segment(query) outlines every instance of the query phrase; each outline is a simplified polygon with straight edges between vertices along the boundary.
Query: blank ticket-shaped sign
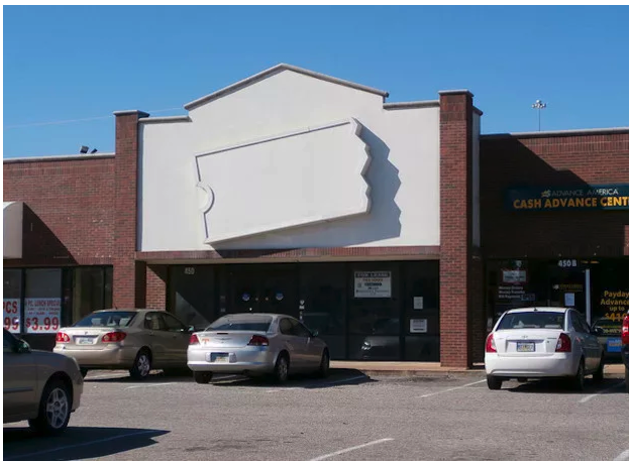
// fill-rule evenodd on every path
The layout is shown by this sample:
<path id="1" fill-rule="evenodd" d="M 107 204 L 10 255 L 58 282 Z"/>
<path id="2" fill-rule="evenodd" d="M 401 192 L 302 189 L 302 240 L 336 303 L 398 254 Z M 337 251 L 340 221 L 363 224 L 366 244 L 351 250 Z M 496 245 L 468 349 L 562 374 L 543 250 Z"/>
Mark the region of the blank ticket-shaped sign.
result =
<path id="1" fill-rule="evenodd" d="M 369 149 L 361 137 L 362 127 L 355 118 L 314 127 L 306 128 L 195 155 L 199 189 L 206 198 L 200 203 L 207 244 L 211 244 L 296 227 L 340 219 L 370 212 L 369 186 L 364 177 L 370 163 Z"/>

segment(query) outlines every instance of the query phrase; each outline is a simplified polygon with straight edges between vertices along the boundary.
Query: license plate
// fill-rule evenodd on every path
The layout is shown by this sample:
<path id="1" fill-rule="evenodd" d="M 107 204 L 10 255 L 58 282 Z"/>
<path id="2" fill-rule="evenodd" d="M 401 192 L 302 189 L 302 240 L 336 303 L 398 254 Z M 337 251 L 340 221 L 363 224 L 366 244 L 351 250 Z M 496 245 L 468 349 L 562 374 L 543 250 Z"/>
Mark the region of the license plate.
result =
<path id="1" fill-rule="evenodd" d="M 228 353 L 208 353 L 207 356 L 207 361 L 215 363 L 228 363 L 229 361 L 229 357 Z"/>
<path id="2" fill-rule="evenodd" d="M 94 342 L 93 338 L 87 337 L 79 337 L 81 338 L 77 338 L 77 344 L 82 345 L 92 345 Z"/>
<path id="3" fill-rule="evenodd" d="M 533 342 L 518 342 L 517 345 L 517 352 L 534 352 L 535 350 L 535 343 Z"/>

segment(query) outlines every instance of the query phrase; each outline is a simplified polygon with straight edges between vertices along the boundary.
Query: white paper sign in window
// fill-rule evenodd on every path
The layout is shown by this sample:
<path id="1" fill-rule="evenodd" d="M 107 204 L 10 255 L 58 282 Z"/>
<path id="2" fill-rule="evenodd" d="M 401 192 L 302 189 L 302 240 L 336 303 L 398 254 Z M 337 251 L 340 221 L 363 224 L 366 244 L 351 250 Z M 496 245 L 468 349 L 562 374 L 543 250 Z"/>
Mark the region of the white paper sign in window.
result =
<path id="1" fill-rule="evenodd" d="M 386 271 L 376 271 L 374 272 L 354 272 L 355 290 L 355 298 L 391 298 L 391 272 Z"/>
<path id="2" fill-rule="evenodd" d="M 3 313 L 4 329 L 5 329 L 12 333 L 20 333 L 20 299 L 3 299 Z"/>
<path id="3" fill-rule="evenodd" d="M 27 333 L 56 333 L 60 327 L 61 313 L 61 298 L 27 298 L 25 301 L 25 324 Z"/>
<path id="4" fill-rule="evenodd" d="M 427 333 L 427 319 L 411 319 L 410 322 L 410 332 L 413 333 Z"/>

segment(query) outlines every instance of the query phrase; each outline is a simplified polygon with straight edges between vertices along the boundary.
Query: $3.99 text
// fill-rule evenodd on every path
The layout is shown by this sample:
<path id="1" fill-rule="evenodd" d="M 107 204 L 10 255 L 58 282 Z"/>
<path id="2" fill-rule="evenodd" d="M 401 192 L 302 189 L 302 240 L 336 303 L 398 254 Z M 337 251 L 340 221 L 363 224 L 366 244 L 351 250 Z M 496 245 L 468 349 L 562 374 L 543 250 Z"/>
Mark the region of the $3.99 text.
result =
<path id="1" fill-rule="evenodd" d="M 59 317 L 44 317 L 43 319 L 39 317 L 30 317 L 25 319 L 25 324 L 28 331 L 56 331 L 59 327 Z"/>

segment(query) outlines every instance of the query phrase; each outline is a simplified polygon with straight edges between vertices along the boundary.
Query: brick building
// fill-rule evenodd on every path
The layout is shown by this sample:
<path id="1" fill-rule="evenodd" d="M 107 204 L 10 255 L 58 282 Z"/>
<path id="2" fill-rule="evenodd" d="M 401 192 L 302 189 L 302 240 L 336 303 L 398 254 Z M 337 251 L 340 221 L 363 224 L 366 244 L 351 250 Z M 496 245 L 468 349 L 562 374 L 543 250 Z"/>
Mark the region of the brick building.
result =
<path id="1" fill-rule="evenodd" d="M 328 342 L 334 359 L 438 361 L 445 365 L 465 367 L 482 360 L 485 333 L 503 309 L 528 304 L 576 306 L 591 321 L 608 318 L 615 326 L 625 299 L 628 307 L 628 128 L 524 134 L 480 135 L 481 112 L 473 106 L 473 95 L 465 90 L 440 92 L 438 100 L 386 104 L 386 92 L 287 65 L 280 65 L 185 105 L 187 116 L 154 118 L 140 111 L 116 112 L 116 154 L 4 160 L 4 324 L 37 346 L 51 347 L 56 329 L 72 323 L 94 310 L 111 307 L 160 307 L 172 312 L 191 325 L 202 326 L 223 314 L 246 311 L 288 313 L 301 319 Z"/>

